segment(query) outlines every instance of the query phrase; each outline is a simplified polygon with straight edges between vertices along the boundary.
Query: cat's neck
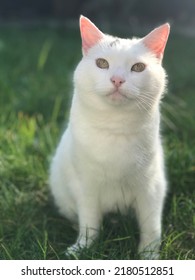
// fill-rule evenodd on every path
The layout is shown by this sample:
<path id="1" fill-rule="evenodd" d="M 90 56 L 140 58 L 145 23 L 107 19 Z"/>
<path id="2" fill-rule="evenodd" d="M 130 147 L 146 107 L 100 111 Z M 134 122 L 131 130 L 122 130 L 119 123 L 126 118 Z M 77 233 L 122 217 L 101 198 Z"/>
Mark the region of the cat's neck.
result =
<path id="1" fill-rule="evenodd" d="M 86 99 L 81 98 L 81 96 L 75 92 L 73 99 L 71 111 L 71 117 L 70 121 L 88 123 L 92 127 L 109 131 L 112 133 L 119 133 L 128 134 L 126 133 L 134 134 L 138 133 L 144 129 L 154 130 L 158 130 L 160 114 L 159 113 L 159 106 L 158 104 L 150 110 L 140 110 L 133 101 L 127 105 L 121 106 L 115 106 L 101 102 L 94 104 L 86 102 Z"/>

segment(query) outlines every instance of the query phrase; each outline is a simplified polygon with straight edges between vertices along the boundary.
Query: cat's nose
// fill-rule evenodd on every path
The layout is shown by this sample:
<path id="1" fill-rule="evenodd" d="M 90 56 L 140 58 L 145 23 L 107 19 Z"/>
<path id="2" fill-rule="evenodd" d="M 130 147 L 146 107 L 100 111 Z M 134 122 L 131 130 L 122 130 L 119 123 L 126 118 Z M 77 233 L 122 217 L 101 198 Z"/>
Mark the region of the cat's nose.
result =
<path id="1" fill-rule="evenodd" d="M 120 87 L 125 81 L 125 79 L 119 76 L 112 76 L 110 80 L 111 80 L 112 84 L 117 87 Z"/>

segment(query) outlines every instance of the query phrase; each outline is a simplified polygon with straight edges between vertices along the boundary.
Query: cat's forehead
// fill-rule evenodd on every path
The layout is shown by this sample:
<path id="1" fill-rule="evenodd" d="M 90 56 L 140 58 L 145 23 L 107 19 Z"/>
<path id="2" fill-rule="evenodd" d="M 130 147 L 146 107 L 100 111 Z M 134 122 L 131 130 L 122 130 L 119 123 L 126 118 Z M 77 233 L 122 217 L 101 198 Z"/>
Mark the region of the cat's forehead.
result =
<path id="1" fill-rule="evenodd" d="M 143 55 L 144 48 L 140 42 L 141 39 L 134 38 L 130 39 L 125 39 L 109 36 L 108 36 L 104 39 L 103 39 L 97 47 L 95 51 L 95 55 L 99 55 L 100 56 L 102 55 L 108 57 L 117 57 L 120 59 L 128 57 L 134 57 L 138 56 Z"/>
<path id="2" fill-rule="evenodd" d="M 120 38 L 115 38 L 117 39 L 113 39 L 109 44 L 110 47 L 115 47 L 119 45 L 121 45 L 121 43 L 119 39 Z"/>
<path id="3" fill-rule="evenodd" d="M 129 39 L 117 38 L 119 37 L 106 36 L 101 43 L 102 43 L 103 46 L 111 51 L 114 50 L 119 50 L 128 51 L 140 41 L 140 39 L 135 38 Z"/>

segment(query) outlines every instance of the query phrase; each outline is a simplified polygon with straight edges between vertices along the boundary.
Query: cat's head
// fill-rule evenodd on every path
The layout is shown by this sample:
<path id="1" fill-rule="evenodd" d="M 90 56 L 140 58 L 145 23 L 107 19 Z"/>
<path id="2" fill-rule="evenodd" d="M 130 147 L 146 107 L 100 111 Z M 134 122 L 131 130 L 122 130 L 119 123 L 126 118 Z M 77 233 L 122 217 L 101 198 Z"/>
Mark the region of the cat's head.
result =
<path id="1" fill-rule="evenodd" d="M 82 42 L 83 57 L 76 70 L 74 79 L 76 90 L 84 98 L 89 100 L 89 102 L 94 102 L 101 99 L 101 101 L 115 106 L 120 105 L 125 105 L 136 101 L 139 106 L 144 108 L 151 107 L 155 102 L 159 100 L 164 90 L 166 82 L 166 75 L 164 70 L 161 65 L 162 60 L 169 33 L 170 27 L 167 23 L 155 29 L 145 37 L 140 39 L 135 38 L 131 39 L 123 39 L 104 34 L 86 17 L 81 16 L 80 21 L 80 27 Z"/>

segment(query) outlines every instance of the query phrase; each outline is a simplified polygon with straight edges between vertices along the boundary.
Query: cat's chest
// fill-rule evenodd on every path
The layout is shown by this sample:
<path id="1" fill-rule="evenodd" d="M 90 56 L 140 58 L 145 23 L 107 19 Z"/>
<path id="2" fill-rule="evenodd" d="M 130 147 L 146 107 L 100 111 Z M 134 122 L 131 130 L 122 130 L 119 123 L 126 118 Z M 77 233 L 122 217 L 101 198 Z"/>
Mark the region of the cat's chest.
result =
<path id="1" fill-rule="evenodd" d="M 147 142 L 143 135 L 138 134 L 134 134 L 130 132 L 122 133 L 115 133 L 109 130 L 101 129 L 89 129 L 85 131 L 78 131 L 76 148 L 78 153 L 83 158 L 87 161 L 87 159 L 92 163 L 100 164 L 106 166 L 112 166 L 112 169 L 119 170 L 117 171 L 125 170 L 127 166 L 138 167 L 143 165 L 146 161 L 149 155 L 148 147 Z"/>

